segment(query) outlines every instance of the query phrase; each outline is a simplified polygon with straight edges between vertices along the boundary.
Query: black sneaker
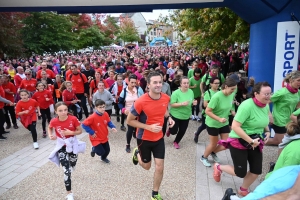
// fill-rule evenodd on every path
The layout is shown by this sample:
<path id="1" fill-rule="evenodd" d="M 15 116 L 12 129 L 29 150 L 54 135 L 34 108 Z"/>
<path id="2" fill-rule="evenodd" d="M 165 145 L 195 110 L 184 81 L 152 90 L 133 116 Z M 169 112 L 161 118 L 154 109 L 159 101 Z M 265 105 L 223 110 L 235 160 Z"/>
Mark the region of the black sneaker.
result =
<path id="1" fill-rule="evenodd" d="M 104 159 L 100 158 L 100 160 L 108 164 L 109 163 L 111 162 L 106 158 Z"/>
<path id="2" fill-rule="evenodd" d="M 5 129 L 10 129 L 11 127 L 11 125 L 7 125 Z"/>
<path id="3" fill-rule="evenodd" d="M 274 169 L 276 163 L 272 162 L 270 162 L 269 165 L 269 172 L 272 172 Z"/>
<path id="4" fill-rule="evenodd" d="M 120 118 L 121 117 L 117 116 L 117 122 L 120 122 Z"/>
<path id="5" fill-rule="evenodd" d="M 19 128 L 17 124 L 14 124 L 13 127 L 14 129 L 18 129 Z"/>
<path id="6" fill-rule="evenodd" d="M 126 131 L 126 128 L 123 124 L 120 129 L 123 131 Z"/>
<path id="7" fill-rule="evenodd" d="M 0 140 L 6 140 L 7 138 L 3 136 L 0 136 Z"/>
<path id="8" fill-rule="evenodd" d="M 138 159 L 137 155 L 139 152 L 138 148 L 137 147 L 133 150 L 132 161 L 134 165 L 137 165 L 138 163 Z"/>
<path id="9" fill-rule="evenodd" d="M 198 143 L 198 137 L 200 137 L 195 134 L 194 135 L 194 142 L 197 143 Z"/>
<path id="10" fill-rule="evenodd" d="M 229 189 L 226 189 L 225 193 L 222 199 L 223 200 L 230 200 L 231 199 L 230 196 L 236 195 L 233 191 L 233 189 L 231 188 L 227 188 Z"/>
<path id="11" fill-rule="evenodd" d="M 127 153 L 130 153 L 131 152 L 130 145 L 126 145 L 126 149 L 125 149 Z"/>
<path id="12" fill-rule="evenodd" d="M 11 132 L 9 131 L 4 131 L 3 134 L 7 134 Z"/>

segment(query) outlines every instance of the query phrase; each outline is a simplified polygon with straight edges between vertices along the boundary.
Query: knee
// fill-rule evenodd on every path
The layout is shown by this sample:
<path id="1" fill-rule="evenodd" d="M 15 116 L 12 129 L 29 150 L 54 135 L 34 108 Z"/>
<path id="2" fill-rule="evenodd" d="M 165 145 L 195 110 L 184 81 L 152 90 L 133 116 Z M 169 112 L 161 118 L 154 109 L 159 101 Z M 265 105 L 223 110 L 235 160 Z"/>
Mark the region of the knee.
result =
<path id="1" fill-rule="evenodd" d="M 164 166 L 160 164 L 156 164 L 155 167 L 155 171 L 159 173 L 163 173 L 164 169 Z"/>
<path id="2" fill-rule="evenodd" d="M 234 168 L 236 169 L 234 170 L 237 177 L 242 178 L 244 178 L 247 174 L 247 166 L 244 170 L 242 167 L 243 166 L 238 166 L 238 169 Z M 242 168 L 239 168 L 240 167 Z"/>

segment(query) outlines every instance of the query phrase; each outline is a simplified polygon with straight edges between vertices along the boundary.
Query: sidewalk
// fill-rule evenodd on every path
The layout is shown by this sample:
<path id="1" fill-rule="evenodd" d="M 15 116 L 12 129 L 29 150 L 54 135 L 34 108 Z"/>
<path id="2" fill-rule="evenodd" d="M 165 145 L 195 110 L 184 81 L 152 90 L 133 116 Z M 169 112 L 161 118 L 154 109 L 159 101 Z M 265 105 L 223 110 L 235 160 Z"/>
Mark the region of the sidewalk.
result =
<path id="1" fill-rule="evenodd" d="M 144 170 L 139 166 L 134 166 L 131 161 L 131 154 L 125 153 L 125 132 L 119 130 L 118 133 L 110 133 L 110 141 L 111 151 L 108 158 L 112 162 L 109 164 L 105 164 L 96 156 L 93 158 L 89 155 L 91 147 L 86 133 L 77 136 L 83 141 L 87 142 L 87 148 L 85 154 L 79 154 L 79 157 L 75 172 L 72 175 L 72 188 L 75 199 L 95 199 L 100 200 L 109 199 L 113 200 L 120 199 L 150 199 L 153 177 L 154 167 L 154 163 L 149 171 Z M 208 139 L 206 132 L 202 132 L 197 145 L 193 142 L 193 133 L 200 123 L 191 121 L 186 134 L 180 144 L 182 149 L 176 150 L 172 145 L 174 137 L 165 138 L 166 150 L 165 167 L 164 176 L 160 191 L 162 197 L 166 200 L 221 200 L 225 190 L 230 187 L 236 190 L 241 184 L 242 179 L 230 176 L 226 174 L 222 174 L 221 182 L 217 183 L 213 180 L 212 173 L 212 168 L 207 168 L 203 166 L 199 159 L 203 153 Z M 40 150 L 34 150 L 32 145 L 22 148 L 18 151 L 13 153 L 0 161 L 0 199 L 64 199 L 65 192 L 62 167 L 59 168 L 53 163 L 48 162 L 48 156 L 55 146 L 55 142 L 47 138 L 39 140 Z M 229 150 L 218 153 L 222 164 L 232 163 Z M 136 146 L 136 142 L 133 138 L 131 144 L 132 149 Z M 258 185 L 260 181 L 256 181 L 253 185 L 251 189 Z M 16 141 L 7 140 L 5 141 L 17 145 Z M 18 134 L 28 134 L 19 129 Z M 0 150 L 2 151 L 2 144 Z M 266 161 L 271 160 L 267 158 Z"/>

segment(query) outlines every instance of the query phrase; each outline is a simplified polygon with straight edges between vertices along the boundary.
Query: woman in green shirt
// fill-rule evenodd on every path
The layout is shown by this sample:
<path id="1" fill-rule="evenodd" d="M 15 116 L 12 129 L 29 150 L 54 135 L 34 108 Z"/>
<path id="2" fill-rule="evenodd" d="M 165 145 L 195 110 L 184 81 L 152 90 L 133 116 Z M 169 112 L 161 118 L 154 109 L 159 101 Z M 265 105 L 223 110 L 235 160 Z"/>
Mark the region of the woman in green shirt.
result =
<path id="1" fill-rule="evenodd" d="M 295 110 L 299 101 L 299 97 L 300 93 L 299 94 L 300 80 L 300 71 L 294 71 L 288 74 L 287 74 L 283 81 L 287 83 L 287 86 L 277 91 L 273 94 L 271 98 L 271 102 L 273 103 L 273 109 L 272 113 L 274 121 L 272 125 L 273 131 L 274 129 L 275 134 L 274 138 L 270 138 L 268 141 L 267 145 L 278 145 L 282 140 L 286 132 L 286 128 L 285 127 L 290 121 L 290 117 L 291 115 Z"/>
<path id="2" fill-rule="evenodd" d="M 219 158 L 217 157 L 216 153 L 225 149 L 224 147 L 217 144 L 219 140 L 219 134 L 222 140 L 226 140 L 230 131 L 228 120 L 228 113 L 230 112 L 235 95 L 235 92 L 237 88 L 237 82 L 233 79 L 230 78 L 226 79 L 221 88 L 222 90 L 214 94 L 205 110 L 206 115 L 206 128 L 209 135 L 209 139 L 210 143 L 206 148 L 204 153 L 200 160 L 206 167 L 212 166 L 208 160 L 208 157 L 210 154 L 215 162 L 219 162 Z"/>
<path id="3" fill-rule="evenodd" d="M 175 124 L 171 129 L 170 127 L 167 133 L 166 132 L 167 137 L 169 137 L 171 133 L 173 135 L 177 134 L 173 144 L 176 149 L 180 149 L 179 143 L 183 137 L 187 129 L 189 123 L 189 119 L 191 115 L 192 111 L 192 104 L 194 105 L 198 104 L 196 100 L 194 100 L 194 95 L 193 91 L 189 88 L 189 80 L 187 77 L 183 76 L 180 80 L 180 88 L 174 91 L 171 96 L 170 104 L 171 106 L 170 111 L 170 115 L 175 122 Z"/>
<path id="4" fill-rule="evenodd" d="M 232 124 L 232 130 L 229 135 L 229 138 L 225 141 L 220 141 L 219 143 L 229 148 L 234 166 L 228 165 L 220 165 L 219 163 L 215 163 L 213 176 L 215 181 L 219 182 L 221 178 L 221 173 L 225 172 L 233 176 L 243 178 L 243 182 L 238 191 L 238 195 L 245 196 L 249 193 L 248 189 L 253 182 L 257 179 L 258 175 L 262 173 L 262 162 L 263 156 L 262 152 L 263 144 L 269 139 L 270 133 L 268 125 L 269 123 L 269 105 L 268 105 L 272 93 L 269 83 L 265 82 L 259 82 L 253 87 L 252 94 L 252 98 L 248 99 L 241 103 Z M 247 164 L 249 164 L 250 169 L 247 172 Z"/>
<path id="5" fill-rule="evenodd" d="M 189 79 L 189 84 L 190 84 L 189 88 L 193 91 L 194 95 L 194 99 L 198 100 L 197 101 L 197 103 L 194 107 L 194 105 L 192 105 L 192 120 L 196 120 L 199 121 L 202 119 L 197 115 L 199 115 L 200 109 L 201 94 L 200 87 L 201 80 L 200 76 L 201 74 L 201 70 L 198 68 L 197 67 L 194 71 L 194 76 Z"/>

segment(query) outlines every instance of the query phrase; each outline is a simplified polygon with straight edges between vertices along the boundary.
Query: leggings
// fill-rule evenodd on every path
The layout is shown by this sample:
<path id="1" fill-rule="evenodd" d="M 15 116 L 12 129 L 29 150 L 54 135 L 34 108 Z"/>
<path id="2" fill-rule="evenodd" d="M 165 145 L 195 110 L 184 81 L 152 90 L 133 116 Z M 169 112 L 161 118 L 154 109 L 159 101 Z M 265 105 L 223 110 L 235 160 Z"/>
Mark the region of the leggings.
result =
<path id="1" fill-rule="evenodd" d="M 37 136 L 36 125 L 36 121 L 31 121 L 33 122 L 29 125 L 28 125 L 27 129 L 31 132 L 32 136 L 33 142 L 37 142 Z"/>
<path id="2" fill-rule="evenodd" d="M 200 101 L 201 101 L 200 97 L 198 97 L 196 98 L 197 102 L 197 105 L 193 106 L 195 105 L 192 105 L 192 116 L 195 112 L 195 116 L 199 116 L 198 115 L 200 111 Z"/>
<path id="3" fill-rule="evenodd" d="M 123 113 L 121 115 L 121 125 L 124 126 L 124 122 L 127 116 Z"/>
<path id="4" fill-rule="evenodd" d="M 121 115 L 119 114 L 120 110 L 119 105 L 118 107 L 118 103 L 114 103 L 114 107 L 116 116 L 117 116 Z"/>
<path id="5" fill-rule="evenodd" d="M 106 143 L 102 143 L 94 147 L 92 147 L 92 151 L 96 153 L 97 155 L 101 157 L 102 161 L 104 159 L 106 159 L 110 152 L 110 146 L 108 140 Z"/>
<path id="6" fill-rule="evenodd" d="M 84 113 L 86 117 L 86 119 L 89 115 L 89 113 L 87 107 L 87 103 L 86 99 L 87 99 L 85 95 L 83 94 L 76 94 L 76 97 L 80 100 L 81 100 L 80 104 L 83 109 Z M 79 116 L 81 120 L 82 117 L 82 112 L 80 117 L 80 113 Z"/>
<path id="7" fill-rule="evenodd" d="M 189 123 L 189 119 L 184 120 L 175 118 L 176 117 L 171 116 L 175 123 L 175 125 L 171 128 L 170 129 L 170 133 L 173 135 L 177 134 L 175 139 L 174 142 L 179 143 L 185 134 L 186 131 Z"/>
<path id="8" fill-rule="evenodd" d="M 67 191 L 71 191 L 71 173 L 74 168 L 76 165 L 77 160 L 78 156 L 77 154 L 70 153 L 66 152 L 66 148 L 64 145 L 58 152 L 59 160 L 64 172 L 64 180 L 65 186 Z"/>
<path id="9" fill-rule="evenodd" d="M 132 137 L 136 138 L 136 134 L 135 136 L 136 132 L 136 128 L 133 127 L 127 124 L 127 128 L 128 126 L 126 136 L 127 144 L 129 144 L 129 146 L 132 138 Z"/>
<path id="10" fill-rule="evenodd" d="M 71 104 L 68 106 L 69 112 L 70 110 L 73 114 L 75 116 L 79 119 L 82 119 L 82 111 L 80 110 L 79 114 L 77 111 L 77 106 L 75 104 Z M 79 105 L 78 103 L 77 105 Z"/>
<path id="11" fill-rule="evenodd" d="M 4 109 L 0 109 L 0 119 L 3 119 L 1 120 L 0 121 L 0 135 L 1 137 L 3 133 L 4 134 L 5 129 L 4 128 L 5 118 Z"/>
<path id="12" fill-rule="evenodd" d="M 205 122 L 206 117 L 202 114 L 202 124 L 200 125 L 195 133 L 196 136 L 200 136 L 199 135 L 202 131 L 206 129 L 206 125 Z"/>
<path id="13" fill-rule="evenodd" d="M 6 123 L 8 126 L 11 125 L 11 122 L 12 120 L 12 124 L 14 124 L 14 125 L 17 124 L 16 119 L 15 110 L 14 106 L 6 106 L 4 107 L 5 111 L 5 117 Z M 10 117 L 9 119 L 9 115 L 10 113 Z M 11 117 L 11 120 L 10 119 Z"/>
<path id="14" fill-rule="evenodd" d="M 40 109 L 42 120 L 42 128 L 44 133 L 46 130 L 46 121 L 47 119 L 49 125 L 51 119 L 50 108 L 45 108 L 47 109 Z"/>

